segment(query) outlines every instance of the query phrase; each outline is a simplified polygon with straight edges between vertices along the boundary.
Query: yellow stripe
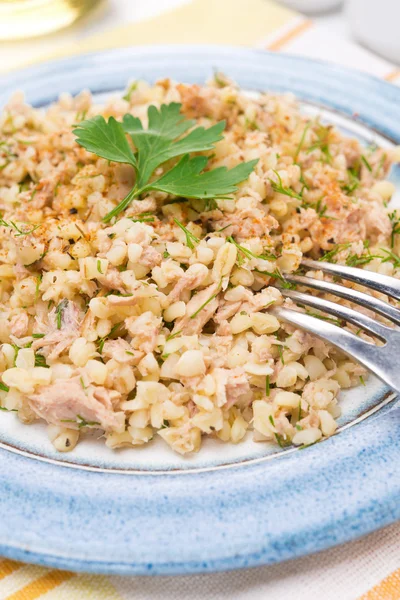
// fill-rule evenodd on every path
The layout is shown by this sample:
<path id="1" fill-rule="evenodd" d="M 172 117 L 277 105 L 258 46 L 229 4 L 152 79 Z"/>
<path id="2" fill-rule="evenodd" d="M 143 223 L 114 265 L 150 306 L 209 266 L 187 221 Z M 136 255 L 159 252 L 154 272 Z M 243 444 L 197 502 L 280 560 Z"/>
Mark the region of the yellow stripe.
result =
<path id="1" fill-rule="evenodd" d="M 267 46 L 267 49 L 271 51 L 276 51 L 280 50 L 288 43 L 310 28 L 312 25 L 312 21 L 308 20 L 305 20 L 284 34 L 279 38 Z"/>
<path id="2" fill-rule="evenodd" d="M 0 563 L 0 580 L 6 577 L 14 572 L 24 566 L 24 565 L 11 560 L 5 559 L 7 560 L 2 560 Z"/>
<path id="3" fill-rule="evenodd" d="M 72 579 L 64 583 L 59 587 L 45 595 L 41 600 L 73 600 L 77 599 L 92 600 L 123 600 L 119 593 L 115 589 L 106 576 L 84 574 L 80 574 Z"/>
<path id="4" fill-rule="evenodd" d="M 378 585 L 374 587 L 368 592 L 359 598 L 359 600 L 399 600 L 400 596 L 400 569 L 398 569 L 381 581 Z"/>
<path id="5" fill-rule="evenodd" d="M 390 82 L 395 80 L 400 77 L 400 69 L 396 69 L 392 71 L 384 77 L 385 80 Z"/>
<path id="6" fill-rule="evenodd" d="M 74 573 L 62 571 L 49 571 L 48 573 L 30 583 L 18 591 L 9 596 L 4 600 L 35 600 L 47 592 L 52 590 L 76 575 Z"/>

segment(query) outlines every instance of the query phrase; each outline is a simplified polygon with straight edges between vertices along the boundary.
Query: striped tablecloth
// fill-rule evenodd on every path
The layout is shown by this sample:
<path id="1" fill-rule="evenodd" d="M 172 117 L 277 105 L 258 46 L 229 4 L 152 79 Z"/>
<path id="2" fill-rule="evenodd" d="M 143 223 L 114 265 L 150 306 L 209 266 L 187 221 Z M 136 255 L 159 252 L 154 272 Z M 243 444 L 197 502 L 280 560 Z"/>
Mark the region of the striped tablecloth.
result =
<path id="1" fill-rule="evenodd" d="M 235 572 L 181 577 L 125 577 L 78 574 L 18 563 L 0 558 L 0 600 L 154 600 L 219 600 L 224 598 L 243 600 L 400 600 L 400 524 L 396 524 L 355 542 L 317 554 L 279 565 Z M 283 51 L 331 61 L 368 72 L 400 86 L 400 70 L 393 65 L 356 45 L 339 39 L 307 19 L 269 0 L 194 0 L 159 16 L 142 22 L 129 24 L 53 49 L 51 58 L 94 50 L 135 44 L 170 43 L 204 43 L 254 45 L 274 51 Z M 18 66 L 22 63 L 11 56 L 7 66 Z M 31 53 L 36 58 L 50 58 L 37 53 Z"/>

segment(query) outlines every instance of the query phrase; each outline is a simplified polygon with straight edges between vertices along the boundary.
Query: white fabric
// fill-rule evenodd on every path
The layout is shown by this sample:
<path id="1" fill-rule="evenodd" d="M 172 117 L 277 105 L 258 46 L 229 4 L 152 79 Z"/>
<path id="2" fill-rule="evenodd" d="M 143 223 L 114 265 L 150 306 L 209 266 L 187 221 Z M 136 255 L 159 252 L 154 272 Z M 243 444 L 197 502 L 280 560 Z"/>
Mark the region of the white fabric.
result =
<path id="1" fill-rule="evenodd" d="M 132 578 L 112 577 L 108 578 L 125 600 L 220 600 L 224 599 L 247 600 L 355 600 L 400 566 L 400 524 L 395 524 L 349 544 L 296 560 L 271 566 L 209 575 L 192 575 L 184 577 L 138 577 Z"/>

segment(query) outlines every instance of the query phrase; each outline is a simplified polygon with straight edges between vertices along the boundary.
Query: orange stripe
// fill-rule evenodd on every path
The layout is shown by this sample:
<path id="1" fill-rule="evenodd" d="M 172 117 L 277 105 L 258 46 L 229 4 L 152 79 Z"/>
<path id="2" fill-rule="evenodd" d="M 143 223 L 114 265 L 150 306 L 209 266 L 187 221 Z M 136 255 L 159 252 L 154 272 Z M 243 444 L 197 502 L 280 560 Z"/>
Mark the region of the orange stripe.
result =
<path id="1" fill-rule="evenodd" d="M 273 51 L 277 51 L 281 49 L 289 42 L 305 31 L 309 29 L 312 25 L 312 21 L 306 20 L 300 23 L 281 37 L 270 44 L 266 49 Z"/>
<path id="2" fill-rule="evenodd" d="M 5 600 L 34 600 L 46 593 L 54 589 L 63 583 L 76 575 L 74 573 L 62 571 L 50 571 L 47 573 L 6 598 Z"/>
<path id="3" fill-rule="evenodd" d="M 359 600 L 399 600 L 400 596 L 400 569 L 398 569 L 381 581 L 378 585 L 374 587 L 368 592 L 359 598 Z"/>
<path id="4" fill-rule="evenodd" d="M 15 571 L 19 569 L 23 566 L 24 566 L 22 563 L 18 563 L 14 561 L 6 559 L 7 560 L 2 560 L 0 563 L 0 580 L 6 577 L 11 574 Z"/>
<path id="5" fill-rule="evenodd" d="M 400 69 L 396 69 L 392 71 L 384 77 L 385 80 L 390 82 L 395 80 L 400 77 Z"/>

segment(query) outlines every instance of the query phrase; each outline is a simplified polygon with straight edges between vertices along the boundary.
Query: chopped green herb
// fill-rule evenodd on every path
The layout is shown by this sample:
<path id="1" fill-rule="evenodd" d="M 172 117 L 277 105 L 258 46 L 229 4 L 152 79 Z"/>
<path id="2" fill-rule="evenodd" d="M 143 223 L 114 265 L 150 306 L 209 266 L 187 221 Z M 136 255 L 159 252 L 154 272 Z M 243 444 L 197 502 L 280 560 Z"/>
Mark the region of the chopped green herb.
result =
<path id="1" fill-rule="evenodd" d="M 77 421 L 76 421 L 72 419 L 65 419 L 61 420 L 61 422 L 72 423 L 77 424 L 79 429 L 83 427 L 91 427 L 100 425 L 100 423 L 96 421 L 88 421 L 81 416 L 81 415 L 77 414 L 76 419 L 77 417 Z"/>
<path id="2" fill-rule="evenodd" d="M 154 216 L 140 216 L 136 218 L 132 217 L 127 217 L 134 222 L 145 222 L 143 223 L 150 222 L 154 222 Z"/>
<path id="3" fill-rule="evenodd" d="M 313 311 L 311 311 L 308 309 L 305 310 L 308 315 L 324 321 L 330 322 L 336 325 L 341 326 L 341 322 L 337 319 L 332 317 L 329 317 Z"/>
<path id="4" fill-rule="evenodd" d="M 42 279 L 42 274 L 39 274 L 36 280 L 35 295 L 35 297 L 36 301 L 39 297 L 40 291 L 40 286 Z"/>
<path id="5" fill-rule="evenodd" d="M 132 94 L 137 89 L 138 85 L 138 81 L 133 81 L 128 87 L 126 93 L 121 97 L 128 102 L 130 102 Z"/>
<path id="6" fill-rule="evenodd" d="M 9 391 L 9 387 L 5 384 L 2 382 L 0 382 L 0 390 L 6 392 L 8 392 Z"/>
<path id="7" fill-rule="evenodd" d="M 68 305 L 68 300 L 64 298 L 58 305 L 55 310 L 56 319 L 56 323 L 57 329 L 61 329 L 62 323 L 62 316 L 64 311 Z"/>
<path id="8" fill-rule="evenodd" d="M 229 84 L 228 83 L 224 75 L 221 73 L 215 70 L 214 73 L 214 80 L 218 87 L 222 88 L 227 86 Z"/>
<path id="9" fill-rule="evenodd" d="M 44 356 L 38 353 L 35 353 L 35 367 L 42 367 L 49 368 L 49 367 L 46 362 L 46 360 Z"/>
<path id="10" fill-rule="evenodd" d="M 354 169 L 350 168 L 348 170 L 347 168 L 348 175 L 348 179 L 349 179 L 348 183 L 342 185 L 341 188 L 346 194 L 350 194 L 356 189 L 360 186 L 360 181 Z"/>
<path id="11" fill-rule="evenodd" d="M 15 222 L 11 221 L 8 224 L 4 219 L 0 218 L 0 225 L 7 227 L 11 227 L 17 232 L 14 237 L 18 237 L 28 235 L 32 233 L 36 230 L 41 226 L 40 224 L 36 225 L 33 226 L 30 230 L 26 231 L 22 230 L 19 226 L 17 226 Z M 25 225 L 32 225 L 29 223 L 22 223 Z"/>
<path id="12" fill-rule="evenodd" d="M 400 257 L 396 254 L 393 251 L 381 248 L 380 250 L 386 254 L 388 255 L 386 257 L 382 259 L 382 263 L 389 262 L 393 262 L 394 268 L 399 268 L 400 266 Z"/>
<path id="13" fill-rule="evenodd" d="M 192 234 L 186 227 L 175 218 L 174 217 L 174 221 L 177 226 L 185 233 L 186 240 L 186 244 L 190 249 L 194 249 L 194 244 L 198 244 L 200 241 L 197 237 Z"/>
<path id="14" fill-rule="evenodd" d="M 205 199 L 204 204 L 204 212 L 207 212 L 212 211 L 218 209 L 218 205 L 215 199 Z"/>
<path id="15" fill-rule="evenodd" d="M 268 251 L 264 251 L 264 253 L 260 255 L 257 255 L 250 250 L 241 245 L 236 242 L 232 236 L 227 236 L 227 241 L 235 245 L 239 252 L 243 255 L 250 260 L 253 258 L 267 260 L 273 260 L 277 258 L 276 255 Z"/>
<path id="16" fill-rule="evenodd" d="M 298 157 L 301 150 L 305 141 L 306 134 L 312 123 L 313 122 L 309 121 L 306 124 L 304 129 L 294 156 L 293 159 L 294 162 L 297 162 Z"/>
<path id="17" fill-rule="evenodd" d="M 268 374 L 266 377 L 266 396 L 269 397 L 270 395 L 270 377 Z"/>
<path id="18" fill-rule="evenodd" d="M 372 172 L 372 168 L 369 162 L 365 156 L 363 154 L 361 157 L 361 160 L 366 167 L 369 172 Z"/>
<path id="19" fill-rule="evenodd" d="M 97 261 L 97 270 L 100 274 L 104 274 L 101 268 L 101 261 L 99 258 Z"/>
<path id="20" fill-rule="evenodd" d="M 346 262 L 345 260 L 347 266 L 352 266 L 359 267 L 368 264 L 375 258 L 379 258 L 379 256 L 370 254 L 366 254 L 359 256 L 356 254 L 351 254 L 346 258 Z"/>
<path id="21" fill-rule="evenodd" d="M 400 219 L 398 215 L 396 210 L 392 211 L 394 212 L 388 214 L 390 220 L 392 224 L 392 229 L 390 239 L 390 247 L 393 248 L 394 246 L 394 241 L 395 241 L 394 237 L 396 234 L 400 234 Z"/>
<path id="22" fill-rule="evenodd" d="M 269 179 L 269 180 L 274 191 L 290 197 L 293 198 L 297 199 L 301 201 L 302 200 L 302 196 L 301 195 L 296 193 L 292 190 L 289 188 L 285 188 L 283 185 L 282 180 L 279 174 L 275 169 L 274 172 L 278 179 L 278 183 L 277 183 L 271 179 Z"/>
<path id="23" fill-rule="evenodd" d="M 178 336 L 182 333 L 182 330 L 180 330 L 174 333 L 175 334 L 170 334 L 166 339 L 167 342 L 173 339 Z"/>
<path id="24" fill-rule="evenodd" d="M 376 170 L 374 174 L 375 177 L 379 175 L 380 172 L 384 165 L 387 155 L 386 153 L 383 153 L 379 162 L 376 168 Z"/>
<path id="25" fill-rule="evenodd" d="M 45 334 L 43 333 L 33 333 L 32 336 L 33 338 L 38 339 L 45 337 Z"/>
<path id="26" fill-rule="evenodd" d="M 163 253 L 163 257 L 166 259 L 168 259 L 170 256 L 169 252 L 165 250 Z"/>
<path id="27" fill-rule="evenodd" d="M 360 383 L 364 386 L 366 385 L 364 379 L 362 375 L 359 376 Z"/>
<path id="28" fill-rule="evenodd" d="M 190 317 L 192 319 L 196 317 L 212 300 L 217 297 L 220 291 L 220 289 L 218 289 L 216 293 L 215 293 L 202 304 Z"/>
<path id="29" fill-rule="evenodd" d="M 16 345 L 16 344 L 11 344 L 14 350 L 14 359 L 13 364 L 15 367 L 19 351 L 21 348 Z"/>
<path id="30" fill-rule="evenodd" d="M 318 141 L 316 142 L 307 149 L 307 153 L 310 153 L 316 149 L 320 149 L 325 156 L 325 161 L 331 164 L 332 158 L 329 148 L 329 144 L 328 140 L 330 132 L 330 126 L 325 127 L 321 124 L 316 132 L 317 138 L 318 136 Z"/>
<path id="31" fill-rule="evenodd" d="M 271 272 L 257 269 L 254 269 L 254 271 L 260 274 L 268 276 L 272 278 L 277 279 L 280 281 L 281 285 L 284 289 L 293 289 L 296 287 L 295 284 L 293 284 L 285 280 L 278 268 L 276 268 L 275 271 Z"/>
<path id="32" fill-rule="evenodd" d="M 113 336 L 117 331 L 123 324 L 122 322 L 119 322 L 112 327 L 109 334 L 101 338 L 97 341 L 98 345 L 97 349 L 100 354 L 102 354 L 104 346 L 105 341 L 108 339 L 112 338 Z"/>
<path id="33" fill-rule="evenodd" d="M 337 244 L 331 251 L 329 251 L 319 258 L 319 261 L 337 262 L 334 260 L 332 260 L 338 253 L 349 248 L 351 245 L 351 243 L 345 243 L 341 244 Z"/>

